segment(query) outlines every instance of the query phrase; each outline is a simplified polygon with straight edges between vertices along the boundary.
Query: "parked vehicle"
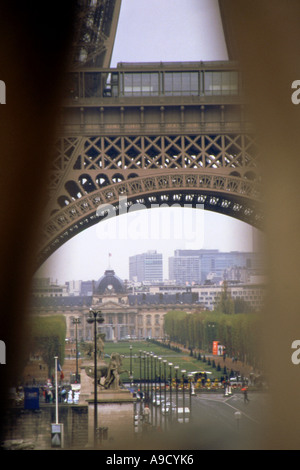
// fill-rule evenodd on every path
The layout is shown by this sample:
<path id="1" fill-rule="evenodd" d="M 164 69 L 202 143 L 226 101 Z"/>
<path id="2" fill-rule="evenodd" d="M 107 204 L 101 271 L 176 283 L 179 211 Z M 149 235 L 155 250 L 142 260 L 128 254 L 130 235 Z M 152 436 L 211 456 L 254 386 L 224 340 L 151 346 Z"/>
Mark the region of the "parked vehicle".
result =
<path id="1" fill-rule="evenodd" d="M 161 396 L 156 396 L 155 398 L 154 396 L 152 403 L 157 406 L 162 406 L 160 405 L 164 404 L 165 400 L 160 397 Z"/>
<path id="2" fill-rule="evenodd" d="M 163 415 L 167 415 L 171 414 L 176 413 L 176 405 L 173 403 L 167 402 L 163 404 L 162 403 L 161 411 Z"/>
<path id="3" fill-rule="evenodd" d="M 188 423 L 190 419 L 190 409 L 187 407 L 181 407 L 179 408 L 177 413 L 178 417 L 178 422 L 181 423 Z"/>

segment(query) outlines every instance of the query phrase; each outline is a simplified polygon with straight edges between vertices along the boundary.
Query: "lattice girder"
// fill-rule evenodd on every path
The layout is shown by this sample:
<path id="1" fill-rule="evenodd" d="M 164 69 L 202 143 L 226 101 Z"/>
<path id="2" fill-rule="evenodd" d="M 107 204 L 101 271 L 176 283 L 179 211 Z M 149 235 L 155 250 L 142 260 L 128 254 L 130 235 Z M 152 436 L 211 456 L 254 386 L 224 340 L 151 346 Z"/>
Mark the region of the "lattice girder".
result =
<path id="1" fill-rule="evenodd" d="M 198 206 L 235 217 L 257 227 L 261 227 L 263 218 L 260 203 L 261 198 L 255 138 L 249 135 L 220 134 L 216 135 L 98 136 L 62 137 L 57 141 L 56 151 L 50 183 L 51 197 L 46 217 L 41 248 L 40 263 L 44 260 L 66 241 L 82 230 L 105 218 L 99 211 L 99 206 L 108 205 L 117 214 L 121 198 L 126 198 L 127 203 L 131 205 L 138 201 L 148 208 L 153 204 L 174 204 Z"/>
<path id="2" fill-rule="evenodd" d="M 77 12 L 75 20 L 72 53 L 71 61 L 74 69 L 82 67 L 83 65 L 87 66 L 96 65 L 104 67 L 109 67 L 113 47 L 120 10 L 121 0 L 97 0 L 89 1 L 78 1 Z"/>
<path id="3" fill-rule="evenodd" d="M 261 229 L 263 214 L 260 206 L 261 196 L 260 188 L 257 182 L 217 172 L 213 169 L 209 168 L 199 173 L 186 169 L 179 172 L 175 170 L 168 170 L 147 172 L 142 176 L 127 179 L 118 183 L 104 185 L 101 189 L 97 189 L 76 199 L 71 201 L 63 207 L 56 210 L 46 224 L 44 228 L 40 260 L 40 264 L 66 241 L 85 229 L 107 218 L 108 211 L 114 215 L 118 213 L 121 204 L 125 204 L 129 207 L 137 202 L 147 208 L 163 204 L 172 206 L 176 204 L 185 207 L 193 207 L 210 210 L 235 217 Z"/>
<path id="4" fill-rule="evenodd" d="M 158 170 L 163 168 L 167 170 L 179 169 L 183 170 L 187 168 L 198 170 L 206 168 L 221 169 L 226 174 L 234 172 L 239 172 L 235 176 L 247 177 L 251 170 L 252 178 L 259 179 L 256 156 L 252 148 L 256 149 L 256 145 L 253 137 L 242 135 L 188 136 L 148 136 L 78 137 L 70 139 L 61 138 L 57 146 L 57 155 L 53 163 L 52 180 L 50 186 L 51 191 L 57 191 L 58 185 L 63 193 L 62 183 L 68 168 L 68 177 L 76 181 L 81 174 L 87 172 L 91 173 L 105 172 L 108 178 L 114 172 L 124 175 L 122 179 L 127 179 L 130 171 L 134 171 L 137 175 L 144 171 Z M 248 151 L 250 146 L 252 151 L 251 156 Z M 58 194 L 57 198 L 63 194 Z"/>

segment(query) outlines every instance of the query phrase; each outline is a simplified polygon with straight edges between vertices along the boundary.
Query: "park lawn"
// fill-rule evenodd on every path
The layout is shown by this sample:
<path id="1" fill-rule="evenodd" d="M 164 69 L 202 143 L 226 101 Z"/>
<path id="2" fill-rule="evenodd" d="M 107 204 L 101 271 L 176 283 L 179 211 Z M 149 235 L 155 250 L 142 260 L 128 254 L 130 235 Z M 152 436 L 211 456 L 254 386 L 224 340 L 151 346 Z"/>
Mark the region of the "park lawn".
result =
<path id="1" fill-rule="evenodd" d="M 110 355 L 114 352 L 120 353 L 124 356 L 123 361 L 123 369 L 130 371 L 130 346 L 132 346 L 132 370 L 134 379 L 139 379 L 140 373 L 140 351 L 142 351 L 142 359 L 144 356 L 144 351 L 149 353 L 151 352 L 170 363 L 174 364 L 171 368 L 173 378 L 175 374 L 174 366 L 179 366 L 179 371 L 184 370 L 188 373 L 194 371 L 207 371 L 213 373 L 208 377 L 211 379 L 220 378 L 223 372 L 219 372 L 214 368 L 206 364 L 206 362 L 200 361 L 195 358 L 190 356 L 185 353 L 173 351 L 173 350 L 148 341 L 123 341 L 115 343 L 107 342 L 104 346 L 104 353 Z M 167 366 L 167 376 L 170 376 L 170 366 Z M 122 376 L 123 380 L 127 379 L 125 372 Z M 104 361 L 109 362 L 109 358 L 106 357 Z M 157 372 L 158 374 L 159 366 L 157 361 Z M 154 360 L 153 362 L 153 371 L 154 369 Z M 142 367 L 142 376 L 143 374 L 143 365 Z"/>

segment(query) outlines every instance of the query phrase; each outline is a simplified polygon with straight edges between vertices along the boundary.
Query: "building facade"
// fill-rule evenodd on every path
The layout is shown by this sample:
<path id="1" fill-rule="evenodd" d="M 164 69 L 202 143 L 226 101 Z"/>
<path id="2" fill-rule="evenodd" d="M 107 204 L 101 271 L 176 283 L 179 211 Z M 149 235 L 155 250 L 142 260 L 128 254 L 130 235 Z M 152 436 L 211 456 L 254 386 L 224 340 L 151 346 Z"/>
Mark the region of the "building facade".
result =
<path id="1" fill-rule="evenodd" d="M 211 280 L 215 279 L 219 281 L 225 280 L 242 281 L 246 281 L 245 274 L 242 270 L 247 270 L 248 276 L 262 269 L 261 255 L 251 252 L 221 252 L 218 250 L 175 250 L 174 256 L 169 258 L 169 280 L 172 280 L 179 284 L 193 283 L 198 285 L 205 284 L 206 280 Z M 234 276 L 238 277 L 235 280 Z"/>
<path id="2" fill-rule="evenodd" d="M 61 297 L 41 296 L 33 295 L 31 305 L 31 311 L 33 315 L 48 316 L 55 314 L 61 314 L 65 316 L 67 328 L 66 337 L 75 340 L 75 330 L 74 318 L 80 318 L 80 323 L 77 327 L 78 340 L 92 341 L 94 333 L 93 326 L 86 321 L 91 309 L 100 310 L 104 318 L 104 322 L 97 327 L 99 332 L 104 333 L 106 341 L 116 341 L 128 339 L 164 338 L 164 315 L 175 306 L 171 303 L 164 303 L 159 299 L 155 302 L 151 301 L 155 296 L 144 298 L 137 295 L 130 296 L 126 289 L 125 283 L 117 276 L 113 270 L 109 268 L 98 281 L 93 283 L 93 294 L 89 296 L 77 296 L 73 295 Z M 183 310 L 188 305 L 179 304 Z"/>
<path id="3" fill-rule="evenodd" d="M 163 281 L 163 259 L 162 254 L 158 253 L 154 249 L 145 253 L 140 254 L 129 257 L 129 278 L 131 281 L 142 282 L 146 282 L 155 283 Z"/>
<path id="4" fill-rule="evenodd" d="M 56 314 L 65 315 L 67 328 L 66 337 L 73 341 L 76 335 L 75 318 L 80 318 L 80 323 L 77 327 L 77 340 L 92 341 L 94 336 L 94 326 L 89 324 L 87 320 L 91 309 L 100 310 L 104 318 L 104 322 L 98 327 L 98 332 L 105 333 L 105 341 L 115 341 L 131 339 L 164 338 L 164 317 L 167 312 L 175 309 L 191 313 L 197 309 L 213 310 L 217 304 L 224 286 L 220 284 L 194 285 L 182 285 L 158 283 L 151 286 L 146 286 L 139 292 L 129 288 L 115 273 L 113 269 L 107 269 L 98 281 L 92 283 L 93 295 L 53 295 L 46 289 L 45 295 L 40 295 L 40 286 L 48 286 L 48 281 L 36 283 L 38 295 L 32 295 L 31 309 L 32 315 L 49 316 Z M 256 283 L 254 278 L 252 283 L 248 284 L 236 283 L 228 283 L 228 291 L 234 299 L 241 299 L 247 302 L 252 309 L 259 311 L 264 304 L 264 283 L 261 279 Z M 91 288 L 89 283 L 87 288 Z"/>

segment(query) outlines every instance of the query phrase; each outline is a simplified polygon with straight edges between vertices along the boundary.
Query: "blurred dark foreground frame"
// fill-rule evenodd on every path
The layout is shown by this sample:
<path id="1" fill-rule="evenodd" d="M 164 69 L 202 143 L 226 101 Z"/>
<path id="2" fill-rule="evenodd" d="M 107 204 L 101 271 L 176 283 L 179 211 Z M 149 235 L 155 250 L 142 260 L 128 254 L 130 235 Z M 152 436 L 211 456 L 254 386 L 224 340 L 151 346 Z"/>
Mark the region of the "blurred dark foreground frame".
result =
<path id="1" fill-rule="evenodd" d="M 300 109 L 291 102 L 292 82 L 300 79 L 300 5 L 298 0 L 220 0 L 221 12 L 231 58 L 237 58 L 242 68 L 251 109 L 259 135 L 263 168 L 264 194 L 267 217 L 265 228 L 267 240 L 265 253 L 269 279 L 269 293 L 263 318 L 263 338 L 262 353 L 265 357 L 270 385 L 270 409 L 266 432 L 261 443 L 261 449 L 299 449 L 300 419 L 300 403 L 299 398 L 300 372 L 291 360 L 293 341 L 300 338 L 299 289 L 299 273 L 300 259 L 299 240 L 300 222 L 299 217 L 300 134 L 299 129 Z M 7 389 L 11 381 L 21 371 L 23 353 L 26 349 L 26 323 L 30 284 L 34 270 L 38 232 L 46 196 L 46 183 L 50 162 L 49 150 L 55 134 L 64 74 L 67 67 L 74 22 L 74 1 L 48 2 L 46 8 L 42 8 L 40 2 L 0 2 L 0 79 L 6 83 L 6 105 L 0 105 L 1 193 L 1 239 L 0 252 L 1 274 L 0 284 L 1 294 L 0 339 L 6 344 L 6 364 L 0 365 L 0 423 L 6 406 Z"/>

